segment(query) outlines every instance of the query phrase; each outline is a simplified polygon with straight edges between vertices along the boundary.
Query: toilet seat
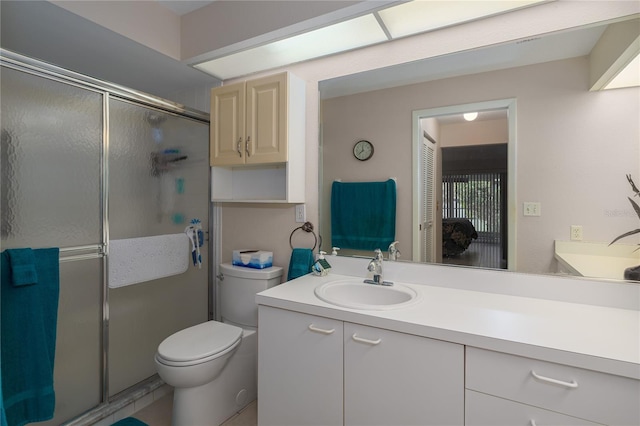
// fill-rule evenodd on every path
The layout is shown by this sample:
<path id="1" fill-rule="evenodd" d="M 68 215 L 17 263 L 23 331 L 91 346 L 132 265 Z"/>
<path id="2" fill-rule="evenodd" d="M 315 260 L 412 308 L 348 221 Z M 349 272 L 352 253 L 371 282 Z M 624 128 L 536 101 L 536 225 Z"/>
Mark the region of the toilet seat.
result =
<path id="1" fill-rule="evenodd" d="M 242 328 L 214 321 L 209 321 L 179 331 L 165 339 L 158 347 L 156 359 L 163 364 L 171 366 L 188 366 L 203 363 L 219 357 L 235 349 L 242 339 Z"/>

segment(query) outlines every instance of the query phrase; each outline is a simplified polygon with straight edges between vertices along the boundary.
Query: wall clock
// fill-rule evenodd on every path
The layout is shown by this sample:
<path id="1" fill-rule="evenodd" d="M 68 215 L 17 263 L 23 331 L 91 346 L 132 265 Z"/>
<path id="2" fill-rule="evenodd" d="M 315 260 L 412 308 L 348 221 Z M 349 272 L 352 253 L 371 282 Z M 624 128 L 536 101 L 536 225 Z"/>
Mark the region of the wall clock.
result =
<path id="1" fill-rule="evenodd" d="M 361 161 L 365 161 L 371 158 L 374 152 L 374 148 L 370 141 L 364 140 L 360 140 L 355 144 L 353 149 L 353 153 L 356 158 Z"/>

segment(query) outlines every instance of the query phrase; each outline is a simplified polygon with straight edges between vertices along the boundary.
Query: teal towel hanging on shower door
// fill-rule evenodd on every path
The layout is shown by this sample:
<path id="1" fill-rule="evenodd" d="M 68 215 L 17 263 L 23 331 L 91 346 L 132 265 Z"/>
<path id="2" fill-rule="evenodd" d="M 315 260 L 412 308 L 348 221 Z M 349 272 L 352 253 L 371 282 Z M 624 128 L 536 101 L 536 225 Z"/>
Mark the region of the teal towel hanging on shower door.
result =
<path id="1" fill-rule="evenodd" d="M 8 425 L 17 426 L 51 419 L 54 415 L 55 399 L 53 380 L 59 295 L 59 248 L 54 248 L 32 250 L 32 254 L 37 275 L 37 282 L 26 285 L 14 285 L 12 270 L 16 258 L 10 250 L 6 250 L 1 253 L 1 270 L 0 343 L 3 407 Z M 17 267 L 24 266 L 23 256 L 18 256 Z"/>

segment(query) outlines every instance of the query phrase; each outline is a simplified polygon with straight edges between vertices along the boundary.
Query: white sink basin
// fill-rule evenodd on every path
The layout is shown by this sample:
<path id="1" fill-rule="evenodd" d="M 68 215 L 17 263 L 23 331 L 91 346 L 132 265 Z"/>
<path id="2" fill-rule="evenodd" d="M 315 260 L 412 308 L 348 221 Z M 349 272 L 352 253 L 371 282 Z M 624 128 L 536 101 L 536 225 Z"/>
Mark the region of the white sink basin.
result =
<path id="1" fill-rule="evenodd" d="M 401 284 L 396 283 L 392 286 L 384 286 L 364 283 L 362 279 L 351 279 L 328 282 L 315 288 L 314 292 L 317 297 L 322 300 L 333 305 L 355 309 L 380 310 L 389 310 L 405 307 L 417 301 L 418 293 L 411 288 Z"/>

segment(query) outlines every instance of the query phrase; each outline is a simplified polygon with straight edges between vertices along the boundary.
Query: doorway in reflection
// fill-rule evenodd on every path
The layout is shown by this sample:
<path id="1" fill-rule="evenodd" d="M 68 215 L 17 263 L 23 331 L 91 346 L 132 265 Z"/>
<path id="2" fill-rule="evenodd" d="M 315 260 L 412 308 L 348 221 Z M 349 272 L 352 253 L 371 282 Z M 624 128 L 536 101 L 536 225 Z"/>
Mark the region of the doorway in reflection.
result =
<path id="1" fill-rule="evenodd" d="M 514 169 L 513 154 L 515 146 L 509 113 L 514 113 L 513 102 L 506 100 L 498 104 L 491 102 L 462 105 L 430 110 L 414 111 L 414 124 L 422 139 L 420 143 L 421 157 L 419 174 L 421 187 L 418 193 L 414 188 L 414 194 L 420 194 L 421 219 L 415 239 L 421 240 L 420 249 L 421 261 L 507 270 L 510 262 L 509 241 L 513 237 L 514 219 L 508 216 L 510 202 L 514 204 L 515 198 L 510 191 L 510 171 Z M 479 113 L 474 121 L 466 121 L 462 115 L 476 106 Z"/>
<path id="2" fill-rule="evenodd" d="M 453 171 L 448 170 L 447 161 L 443 161 L 442 198 L 443 213 L 442 228 L 443 263 L 489 268 L 505 269 L 507 264 L 506 237 L 506 172 L 490 172 L 472 171 L 477 162 L 469 164 L 467 172 Z M 506 170 L 506 145 L 503 163 Z M 449 156 L 443 148 L 443 160 Z"/>

